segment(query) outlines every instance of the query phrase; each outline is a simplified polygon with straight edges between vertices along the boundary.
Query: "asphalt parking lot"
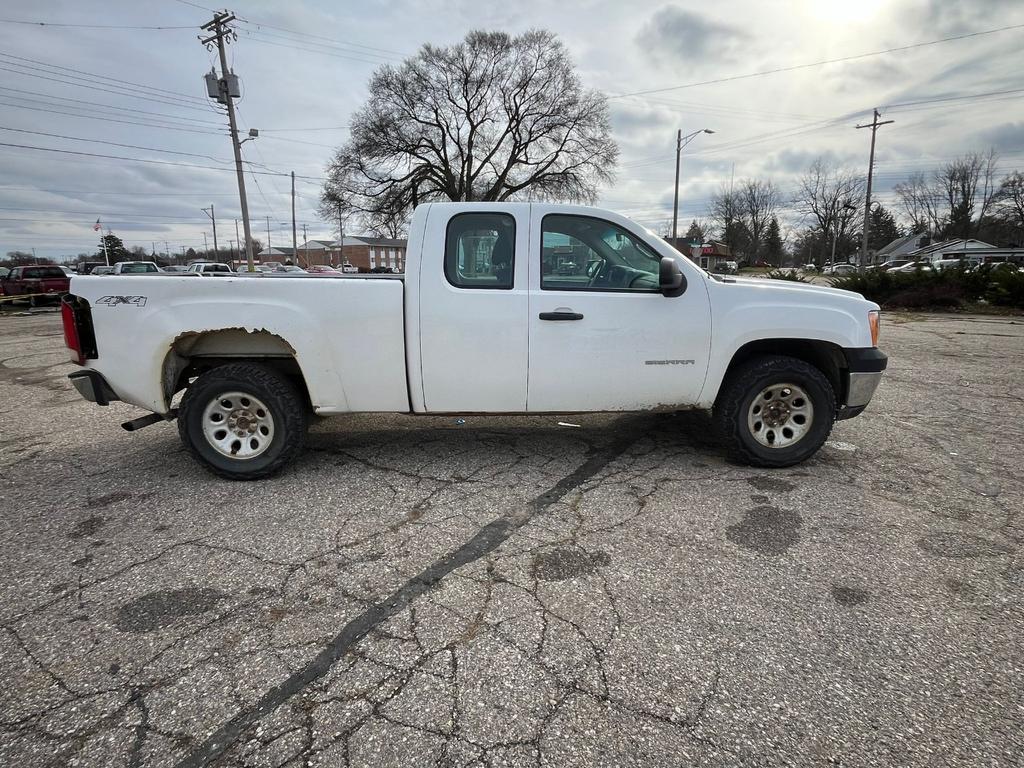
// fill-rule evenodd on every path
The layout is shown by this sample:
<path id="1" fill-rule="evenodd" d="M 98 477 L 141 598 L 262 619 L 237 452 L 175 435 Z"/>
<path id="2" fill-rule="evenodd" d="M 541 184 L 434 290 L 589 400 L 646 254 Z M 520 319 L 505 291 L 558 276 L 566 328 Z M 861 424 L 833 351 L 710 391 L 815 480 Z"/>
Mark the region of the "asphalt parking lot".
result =
<path id="1" fill-rule="evenodd" d="M 141 413 L 119 403 L 105 409 L 83 402 L 69 385 L 58 315 L 0 315 L 0 765 L 234 765 L 421 766 L 1019 765 L 1024 749 L 1024 452 L 1024 318 L 905 316 L 884 318 L 882 340 L 891 368 L 864 416 L 837 425 L 827 446 L 812 461 L 785 471 L 762 471 L 727 463 L 700 415 L 479 418 L 343 417 L 316 422 L 303 460 L 277 478 L 246 485 L 218 480 L 187 458 L 172 423 L 126 434 L 118 423 Z"/>

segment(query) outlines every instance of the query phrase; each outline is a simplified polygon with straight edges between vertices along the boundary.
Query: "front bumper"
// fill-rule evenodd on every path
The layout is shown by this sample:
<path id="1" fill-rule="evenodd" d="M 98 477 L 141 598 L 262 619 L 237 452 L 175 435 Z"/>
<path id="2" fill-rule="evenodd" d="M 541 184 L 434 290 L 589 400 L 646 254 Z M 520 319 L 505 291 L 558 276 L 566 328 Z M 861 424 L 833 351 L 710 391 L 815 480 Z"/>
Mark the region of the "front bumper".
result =
<path id="1" fill-rule="evenodd" d="M 75 388 L 84 399 L 102 406 L 106 406 L 111 402 L 121 400 L 105 380 L 102 375 L 95 371 L 88 370 L 72 373 L 68 377 Z"/>
<path id="2" fill-rule="evenodd" d="M 861 413 L 871 400 L 881 380 L 883 373 L 887 366 L 887 356 L 876 348 L 851 348 L 843 350 L 847 362 L 845 396 L 845 401 L 838 410 L 837 419 L 841 420 L 855 417 Z"/>

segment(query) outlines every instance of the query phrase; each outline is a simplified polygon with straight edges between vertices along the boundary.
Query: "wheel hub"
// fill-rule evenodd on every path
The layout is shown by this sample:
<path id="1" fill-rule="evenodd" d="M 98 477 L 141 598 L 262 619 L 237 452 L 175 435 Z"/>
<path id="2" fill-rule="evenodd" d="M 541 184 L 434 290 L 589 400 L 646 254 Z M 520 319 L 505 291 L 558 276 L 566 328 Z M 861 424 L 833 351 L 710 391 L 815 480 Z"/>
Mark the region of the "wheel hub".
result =
<path id="1" fill-rule="evenodd" d="M 274 435 L 274 420 L 268 407 L 260 400 L 249 393 L 235 391 L 222 393 L 211 399 L 204 411 L 202 418 L 203 434 L 210 446 L 223 455 L 236 459 L 251 459 L 263 453 L 271 445 Z"/>
<path id="2" fill-rule="evenodd" d="M 761 445 L 771 448 L 781 448 L 793 445 L 805 436 L 813 423 L 814 411 L 809 397 L 801 387 L 788 383 L 765 386 L 751 402 L 748 412 L 748 426 L 751 436 Z"/>

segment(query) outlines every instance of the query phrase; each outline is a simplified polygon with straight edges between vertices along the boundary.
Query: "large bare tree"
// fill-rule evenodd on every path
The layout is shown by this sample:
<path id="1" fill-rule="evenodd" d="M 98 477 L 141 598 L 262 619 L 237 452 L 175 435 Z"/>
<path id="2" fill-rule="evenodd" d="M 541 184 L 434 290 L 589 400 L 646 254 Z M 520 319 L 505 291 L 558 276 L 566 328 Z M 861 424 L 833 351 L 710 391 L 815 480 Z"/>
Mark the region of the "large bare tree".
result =
<path id="1" fill-rule="evenodd" d="M 563 44 L 551 32 L 535 30 L 514 37 L 501 32 L 471 32 L 462 43 L 444 47 L 425 45 L 417 54 L 397 67 L 387 65 L 375 72 L 369 84 L 369 99 L 351 120 L 351 138 L 331 159 L 321 197 L 321 214 L 332 219 L 354 212 L 371 228 L 393 231 L 393 223 L 404 221 L 413 205 L 429 200 L 498 201 L 526 198 L 592 202 L 600 184 L 612 181 L 618 150 L 611 136 L 607 99 L 601 93 L 583 88 Z"/>
<path id="2" fill-rule="evenodd" d="M 865 179 L 855 172 L 840 168 L 822 158 L 815 160 L 799 180 L 797 191 L 793 202 L 799 214 L 821 233 L 821 242 L 827 246 L 833 239 L 844 243 L 855 226 L 855 219 L 862 210 L 865 191 Z"/>

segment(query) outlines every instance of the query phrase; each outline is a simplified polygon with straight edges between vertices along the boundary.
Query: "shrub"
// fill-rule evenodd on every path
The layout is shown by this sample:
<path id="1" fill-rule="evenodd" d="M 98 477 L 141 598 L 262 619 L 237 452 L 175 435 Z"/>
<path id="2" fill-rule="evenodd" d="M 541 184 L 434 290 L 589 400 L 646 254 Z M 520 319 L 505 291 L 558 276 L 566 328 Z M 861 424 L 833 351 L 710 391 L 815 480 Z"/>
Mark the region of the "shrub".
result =
<path id="1" fill-rule="evenodd" d="M 796 282 L 809 283 L 810 280 L 801 275 L 796 270 L 788 271 L 784 271 L 780 269 L 773 269 L 764 274 L 765 278 L 772 279 Z"/>
<path id="2" fill-rule="evenodd" d="M 912 273 L 871 271 L 838 278 L 831 281 L 834 287 L 857 292 L 884 307 L 897 308 L 933 308 L 956 309 L 966 304 L 983 300 L 1003 306 L 1024 309 L 1024 274 L 1011 267 L 985 265 L 973 271 L 961 266 L 938 272 L 918 270 Z"/>

